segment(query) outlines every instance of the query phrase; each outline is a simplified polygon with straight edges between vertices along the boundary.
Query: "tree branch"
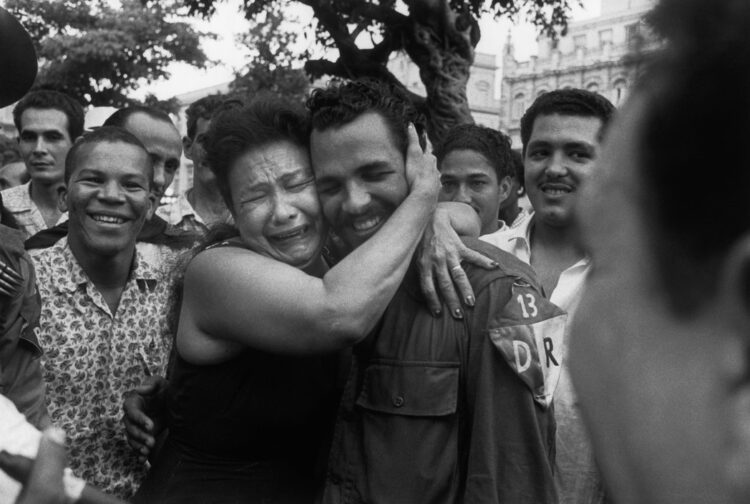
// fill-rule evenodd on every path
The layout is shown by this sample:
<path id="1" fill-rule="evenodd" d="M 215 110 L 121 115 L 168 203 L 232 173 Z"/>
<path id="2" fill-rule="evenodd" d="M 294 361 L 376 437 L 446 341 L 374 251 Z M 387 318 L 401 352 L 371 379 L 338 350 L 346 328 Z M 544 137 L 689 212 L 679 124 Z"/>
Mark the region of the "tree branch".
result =
<path id="1" fill-rule="evenodd" d="M 405 90 L 409 97 L 416 106 L 423 107 L 427 99 L 405 88 L 403 84 L 384 66 L 370 63 L 364 57 L 356 66 L 348 65 L 340 58 L 335 62 L 325 59 L 309 60 L 304 64 L 304 69 L 307 74 L 314 78 L 318 78 L 327 75 L 348 79 L 355 79 L 359 77 L 368 77 L 387 82 L 400 88 Z"/>

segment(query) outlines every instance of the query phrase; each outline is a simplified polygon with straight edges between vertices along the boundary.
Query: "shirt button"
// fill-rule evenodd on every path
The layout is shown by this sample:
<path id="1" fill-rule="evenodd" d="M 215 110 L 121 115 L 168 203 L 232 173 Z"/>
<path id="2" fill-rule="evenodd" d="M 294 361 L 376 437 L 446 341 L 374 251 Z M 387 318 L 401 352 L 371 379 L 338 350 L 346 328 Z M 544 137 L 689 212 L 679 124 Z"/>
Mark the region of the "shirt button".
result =
<path id="1" fill-rule="evenodd" d="M 339 476 L 336 474 L 331 474 L 329 478 L 330 482 L 334 485 L 339 485 L 341 481 Z"/>
<path id="2" fill-rule="evenodd" d="M 400 396 L 394 396 L 393 399 L 393 405 L 398 408 L 402 407 L 404 405 L 404 401 L 405 402 L 403 397 L 399 395 Z"/>

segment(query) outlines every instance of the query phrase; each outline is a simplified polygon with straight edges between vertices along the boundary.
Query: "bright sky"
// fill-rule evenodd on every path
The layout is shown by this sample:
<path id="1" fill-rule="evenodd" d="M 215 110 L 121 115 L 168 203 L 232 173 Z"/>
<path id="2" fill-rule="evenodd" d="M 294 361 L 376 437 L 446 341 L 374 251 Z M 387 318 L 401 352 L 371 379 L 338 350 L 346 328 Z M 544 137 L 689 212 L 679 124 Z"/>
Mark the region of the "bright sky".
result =
<path id="1" fill-rule="evenodd" d="M 165 81 L 156 82 L 143 88 L 137 94 L 140 99 L 149 91 L 162 99 L 203 88 L 225 83 L 232 80 L 235 71 L 242 67 L 245 61 L 246 52 L 235 41 L 237 35 L 247 30 L 249 24 L 239 12 L 240 0 L 217 2 L 217 12 L 209 21 L 197 20 L 193 23 L 198 30 L 217 34 L 217 40 L 205 40 L 203 44 L 204 50 L 209 58 L 219 63 L 202 71 L 185 64 L 173 64 L 170 68 L 171 78 Z M 482 35 L 477 47 L 477 51 L 501 55 L 508 31 L 512 29 L 517 59 L 524 60 L 536 52 L 536 32 L 533 26 L 528 24 L 519 24 L 515 27 L 507 20 L 495 21 L 490 15 L 480 20 Z M 577 20 L 593 17 L 599 14 L 601 0 L 582 0 L 584 8 L 575 8 L 572 13 L 572 19 Z M 300 4 L 292 3 L 289 9 L 289 19 L 297 18 L 301 23 L 308 23 L 311 16 L 309 8 Z"/>

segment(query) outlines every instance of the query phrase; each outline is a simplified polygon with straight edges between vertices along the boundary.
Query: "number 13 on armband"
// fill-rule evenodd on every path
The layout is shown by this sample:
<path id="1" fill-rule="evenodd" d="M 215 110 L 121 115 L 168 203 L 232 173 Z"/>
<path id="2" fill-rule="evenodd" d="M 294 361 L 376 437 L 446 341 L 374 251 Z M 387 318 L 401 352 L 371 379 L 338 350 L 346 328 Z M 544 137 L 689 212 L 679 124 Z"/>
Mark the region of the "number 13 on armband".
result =
<path id="1" fill-rule="evenodd" d="M 533 294 L 529 293 L 520 293 L 516 299 L 519 304 L 524 318 L 535 318 L 538 314 L 538 310 L 536 304 L 536 298 Z"/>

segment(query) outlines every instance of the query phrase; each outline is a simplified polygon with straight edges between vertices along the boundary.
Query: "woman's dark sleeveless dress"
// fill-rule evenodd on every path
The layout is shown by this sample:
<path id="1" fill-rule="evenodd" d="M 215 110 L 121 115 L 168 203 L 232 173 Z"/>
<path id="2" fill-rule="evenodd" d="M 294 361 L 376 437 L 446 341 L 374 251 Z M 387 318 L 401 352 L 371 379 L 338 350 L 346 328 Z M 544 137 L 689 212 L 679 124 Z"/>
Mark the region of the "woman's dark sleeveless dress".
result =
<path id="1" fill-rule="evenodd" d="M 168 421 L 169 433 L 156 461 L 136 496 L 136 503 L 311 503 L 322 482 L 328 440 L 335 416 L 336 357 L 291 357 L 247 349 L 229 362 L 208 366 L 192 365 L 177 355 L 171 373 L 168 397 Z"/>

